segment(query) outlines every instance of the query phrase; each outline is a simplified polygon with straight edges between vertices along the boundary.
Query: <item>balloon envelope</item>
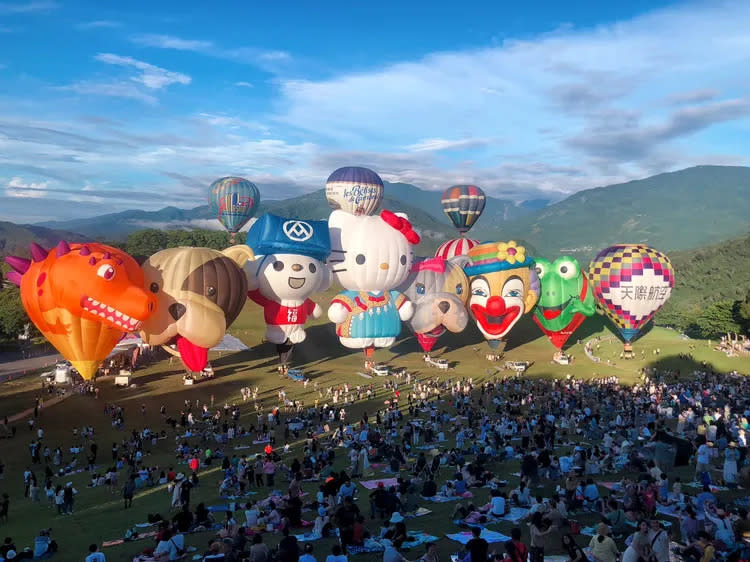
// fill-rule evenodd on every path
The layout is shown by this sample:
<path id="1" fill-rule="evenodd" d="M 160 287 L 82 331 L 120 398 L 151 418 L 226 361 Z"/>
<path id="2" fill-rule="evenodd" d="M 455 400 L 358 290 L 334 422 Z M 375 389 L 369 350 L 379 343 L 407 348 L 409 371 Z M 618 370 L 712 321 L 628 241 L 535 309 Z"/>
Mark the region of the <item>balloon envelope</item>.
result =
<path id="1" fill-rule="evenodd" d="M 440 245 L 435 254 L 435 258 L 441 258 L 447 260 L 456 256 L 467 255 L 470 249 L 479 244 L 479 241 L 461 237 L 445 242 Z"/>
<path id="2" fill-rule="evenodd" d="M 48 251 L 36 245 L 32 245 L 33 262 L 14 257 L 7 258 L 8 263 L 21 275 L 20 279 L 21 299 L 30 319 L 48 340 L 76 369 L 84 379 L 91 379 L 101 363 L 109 354 L 125 333 L 137 330 L 152 313 L 155 305 L 155 298 L 144 289 L 144 277 L 136 261 L 129 255 L 115 248 L 97 243 L 69 244 L 62 242 L 56 248 Z"/>
<path id="3" fill-rule="evenodd" d="M 646 245 L 631 245 L 621 244 L 609 247 L 601 251 L 592 262 L 589 269 L 589 279 L 593 287 L 596 300 L 606 315 L 613 321 L 620 331 L 625 341 L 631 341 L 638 333 L 653 317 L 669 298 L 674 284 L 674 271 L 669 258 L 664 254 Z"/>
<path id="4" fill-rule="evenodd" d="M 372 215 L 376 213 L 382 202 L 384 191 L 384 186 L 382 180 L 377 173 L 369 169 L 361 167 L 342 167 L 333 172 L 329 177 L 326 183 L 326 197 L 330 206 L 334 210 L 342 210 L 355 215 Z"/>
<path id="5" fill-rule="evenodd" d="M 592 289 L 577 260 L 563 255 L 553 263 L 543 259 L 536 259 L 535 268 L 541 284 L 540 298 L 534 310 L 534 321 L 556 348 L 561 349 L 572 334 L 578 329 L 585 319 L 595 313 L 595 303 Z"/>
<path id="6" fill-rule="evenodd" d="M 444 213 L 448 216 L 456 229 L 462 234 L 470 230 L 481 215 L 485 207 L 486 197 L 482 189 L 473 185 L 458 185 L 449 188 L 443 193 L 441 201 Z"/>
<path id="7" fill-rule="evenodd" d="M 209 189 L 209 203 L 211 211 L 227 230 L 232 233 L 238 232 L 255 214 L 260 203 L 260 194 L 256 185 L 246 179 L 238 177 L 224 177 L 213 182 Z"/>

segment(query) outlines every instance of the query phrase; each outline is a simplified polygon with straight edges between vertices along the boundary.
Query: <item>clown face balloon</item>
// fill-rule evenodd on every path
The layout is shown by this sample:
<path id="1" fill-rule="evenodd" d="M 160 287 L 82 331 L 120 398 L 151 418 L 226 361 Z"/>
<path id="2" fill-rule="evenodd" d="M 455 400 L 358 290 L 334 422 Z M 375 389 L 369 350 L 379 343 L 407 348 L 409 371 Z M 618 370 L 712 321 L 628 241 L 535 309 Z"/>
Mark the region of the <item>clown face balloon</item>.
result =
<path id="1" fill-rule="evenodd" d="M 534 261 L 525 255 L 525 248 L 514 241 L 479 244 L 470 250 L 466 261 L 465 270 L 470 282 L 470 291 L 469 308 L 478 328 L 491 345 L 496 344 L 509 333 L 523 315 L 531 311 L 539 298 L 540 284 L 534 268 Z"/>

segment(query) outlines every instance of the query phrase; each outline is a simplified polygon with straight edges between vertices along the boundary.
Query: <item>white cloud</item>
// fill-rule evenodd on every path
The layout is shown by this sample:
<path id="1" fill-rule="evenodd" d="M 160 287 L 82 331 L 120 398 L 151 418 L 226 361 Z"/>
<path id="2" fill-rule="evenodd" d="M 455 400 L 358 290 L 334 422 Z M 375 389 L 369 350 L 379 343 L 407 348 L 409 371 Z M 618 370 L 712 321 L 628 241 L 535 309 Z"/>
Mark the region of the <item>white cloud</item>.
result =
<path id="1" fill-rule="evenodd" d="M 121 27 L 122 25 L 121 23 L 116 21 L 110 20 L 94 20 L 92 21 L 82 22 L 76 25 L 76 29 L 81 30 L 104 29 L 111 29 Z"/>
<path id="2" fill-rule="evenodd" d="M 132 38 L 133 42 L 140 45 L 157 48 L 190 51 L 201 52 L 205 52 L 213 49 L 214 45 L 211 41 L 203 40 L 191 40 L 167 35 L 155 34 L 144 34 Z"/>
<path id="3" fill-rule="evenodd" d="M 312 135 L 322 133 L 335 146 L 390 153 L 395 143 L 412 151 L 452 148 L 450 139 L 504 139 L 502 144 L 495 142 L 471 148 L 471 162 L 456 162 L 448 153 L 428 163 L 425 177 L 409 174 L 417 184 L 428 183 L 441 174 L 453 177 L 470 171 L 476 181 L 497 193 L 527 185 L 527 178 L 517 175 L 497 176 L 498 162 L 520 164 L 525 170 L 537 163 L 577 169 L 574 182 L 565 174 L 551 174 L 538 183 L 547 189 L 568 191 L 645 176 L 656 159 L 668 170 L 701 163 L 703 158 L 737 151 L 736 139 L 747 136 L 747 114 L 744 100 L 750 96 L 746 81 L 738 80 L 750 65 L 749 2 L 686 3 L 646 14 L 628 21 L 586 29 L 564 28 L 553 33 L 522 40 L 507 40 L 497 47 L 431 54 L 421 59 L 336 75 L 322 80 L 280 79 L 281 94 L 276 101 L 276 120 Z M 671 97 L 684 107 L 674 108 L 663 102 Z M 708 136 L 721 127 L 730 134 Z M 690 138 L 692 149 L 676 145 Z"/>
<path id="4" fill-rule="evenodd" d="M 743 78 L 750 63 L 750 3 L 686 3 L 624 22 L 587 29 L 566 28 L 520 41 L 506 40 L 486 48 L 432 54 L 420 59 L 337 73 L 326 67 L 323 79 L 311 79 L 310 69 L 277 73 L 270 114 L 241 99 L 246 92 L 234 91 L 235 100 L 203 95 L 190 110 L 179 111 L 196 98 L 186 99 L 168 112 L 151 112 L 148 119 L 125 112 L 84 117 L 60 107 L 57 119 L 42 120 L 36 110 L 42 104 L 29 94 L 36 107 L 19 105 L 16 111 L 0 98 L 0 111 L 15 117 L 0 120 L 0 168 L 17 177 L 48 180 L 58 186 L 101 198 L 106 188 L 118 209 L 133 207 L 134 185 L 145 209 L 171 204 L 186 207 L 204 203 L 206 185 L 221 175 L 237 174 L 257 182 L 270 197 L 286 197 L 321 187 L 332 170 L 348 164 L 371 167 L 389 181 L 403 181 L 436 191 L 455 183 L 478 183 L 490 194 L 520 200 L 536 197 L 558 198 L 567 193 L 703 163 L 749 164 L 750 155 L 742 141 L 750 132 L 750 90 Z M 190 77 L 128 56 L 102 53 L 96 59 L 110 66 L 113 79 L 97 78 L 62 87 L 68 91 L 133 99 L 154 105 L 170 86 L 190 83 Z M 213 41 L 152 34 L 132 39 L 140 46 L 192 54 L 280 69 L 291 61 L 288 53 L 250 47 L 226 48 Z M 250 88 L 252 83 L 228 80 L 225 87 Z M 89 181 L 98 188 L 80 190 Z"/>
<path id="5" fill-rule="evenodd" d="M 46 190 L 50 182 L 29 182 L 24 180 L 20 177 L 13 177 L 7 184 L 5 192 L 6 196 L 21 198 L 42 198 L 46 196 Z"/>
<path id="6" fill-rule="evenodd" d="M 232 129 L 248 129 L 261 131 L 265 133 L 269 131 L 269 127 L 255 121 L 250 121 L 234 116 L 223 114 L 217 114 L 201 113 L 197 116 L 200 121 L 215 127 L 224 127 Z"/>
<path id="7" fill-rule="evenodd" d="M 20 3 L 0 3 L 0 15 L 46 13 L 53 11 L 59 6 L 57 2 L 44 0 L 38 0 L 40 1 L 35 1 Z"/>
<path id="8" fill-rule="evenodd" d="M 437 139 L 426 139 L 405 147 L 409 151 L 415 152 L 432 151 L 457 150 L 474 148 L 487 145 L 491 142 L 489 139 L 464 139 L 452 140 L 436 138 Z"/>
<path id="9" fill-rule="evenodd" d="M 98 62 L 126 67 L 131 67 L 136 69 L 141 72 L 130 79 L 152 89 L 161 89 L 174 84 L 181 84 L 185 85 L 190 84 L 191 80 L 190 76 L 177 72 L 170 71 L 165 69 L 133 58 L 129 56 L 122 56 L 109 53 L 99 53 L 95 58 Z"/>
<path id="10" fill-rule="evenodd" d="M 292 58 L 288 52 L 280 50 L 271 50 L 254 47 L 247 47 L 227 48 L 219 46 L 210 40 L 189 39 L 163 34 L 141 34 L 131 38 L 132 42 L 138 45 L 149 47 L 199 53 L 207 56 L 234 61 L 242 63 L 253 64 L 268 70 L 277 69 L 278 65 L 290 62 Z"/>
<path id="11" fill-rule="evenodd" d="M 62 91 L 71 91 L 79 94 L 115 97 L 138 100 L 152 105 L 158 102 L 156 97 L 143 91 L 131 82 L 118 81 L 106 82 L 89 81 L 85 80 L 68 85 L 56 88 Z"/>

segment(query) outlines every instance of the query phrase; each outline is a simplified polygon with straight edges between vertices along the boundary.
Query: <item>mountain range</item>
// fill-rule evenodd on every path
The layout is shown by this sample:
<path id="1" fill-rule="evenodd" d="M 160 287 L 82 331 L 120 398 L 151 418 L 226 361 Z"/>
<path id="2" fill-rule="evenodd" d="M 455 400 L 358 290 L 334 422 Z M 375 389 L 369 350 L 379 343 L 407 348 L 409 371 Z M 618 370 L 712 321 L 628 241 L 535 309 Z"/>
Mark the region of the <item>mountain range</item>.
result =
<path id="1" fill-rule="evenodd" d="M 699 166 L 675 172 L 666 173 L 635 181 L 580 191 L 561 201 L 533 200 L 520 204 L 488 196 L 484 213 L 467 236 L 482 240 L 523 240 L 539 255 L 554 257 L 562 253 L 572 254 L 584 262 L 595 254 L 597 250 L 614 243 L 646 243 L 665 251 L 685 250 L 713 244 L 750 233 L 750 167 Z M 192 209 L 164 208 L 157 211 L 134 210 L 82 219 L 47 222 L 12 230 L 10 223 L 0 223 L 0 253 L 7 253 L 17 237 L 29 239 L 36 236 L 52 240 L 63 236 L 73 239 L 85 238 L 114 241 L 121 240 L 134 231 L 149 228 L 216 228 L 217 223 L 206 205 Z M 442 241 L 456 236 L 455 230 L 442 212 L 439 192 L 424 190 L 410 184 L 386 183 L 383 207 L 405 212 L 426 241 L 422 253 L 433 249 Z M 324 220 L 330 212 L 323 189 L 292 198 L 278 201 L 264 199 L 258 213 L 270 212 L 284 216 Z"/>

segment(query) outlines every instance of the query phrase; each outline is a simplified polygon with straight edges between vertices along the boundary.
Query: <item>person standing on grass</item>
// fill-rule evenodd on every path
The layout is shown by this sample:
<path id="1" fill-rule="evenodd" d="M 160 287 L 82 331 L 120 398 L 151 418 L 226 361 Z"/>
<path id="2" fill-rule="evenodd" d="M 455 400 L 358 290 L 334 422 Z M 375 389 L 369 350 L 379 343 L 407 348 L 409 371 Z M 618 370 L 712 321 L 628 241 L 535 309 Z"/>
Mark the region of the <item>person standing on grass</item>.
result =
<path id="1" fill-rule="evenodd" d="M 132 507 L 132 502 L 136 486 L 135 485 L 135 478 L 132 474 L 126 482 L 123 488 L 123 492 L 124 506 L 125 509 Z"/>
<path id="2" fill-rule="evenodd" d="M 543 529 L 543 518 L 541 512 L 537 512 L 532 515 L 530 526 L 530 562 L 544 562 L 544 537 L 556 529 L 552 526 L 546 529 Z"/>

